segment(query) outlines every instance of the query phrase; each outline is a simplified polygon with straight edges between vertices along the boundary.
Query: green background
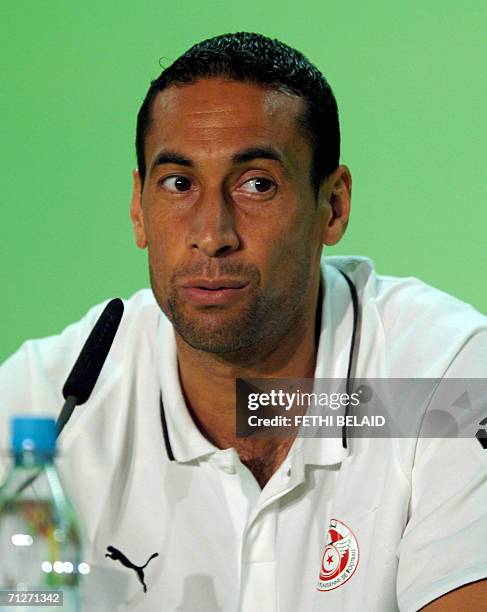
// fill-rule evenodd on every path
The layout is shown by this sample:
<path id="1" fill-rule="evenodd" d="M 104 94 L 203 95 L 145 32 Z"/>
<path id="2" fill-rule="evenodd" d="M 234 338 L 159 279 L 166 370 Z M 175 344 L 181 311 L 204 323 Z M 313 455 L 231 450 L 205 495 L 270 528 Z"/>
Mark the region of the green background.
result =
<path id="1" fill-rule="evenodd" d="M 127 297 L 148 282 L 146 255 L 134 246 L 128 214 L 132 169 L 135 165 L 134 140 L 135 116 L 150 81 L 160 72 L 159 59 L 166 65 L 196 41 L 224 32 L 251 30 L 278 38 L 303 51 L 329 78 L 339 102 L 342 127 L 342 161 L 350 166 L 354 179 L 352 219 L 345 239 L 327 254 L 362 254 L 373 258 L 380 273 L 420 278 L 459 297 L 487 313 L 485 229 L 487 225 L 485 159 L 487 91 L 485 74 L 487 2 L 351 2 L 252 0 L 237 3 L 190 1 L 105 1 L 29 1 L 4 4 L 0 17 L 2 72 L 1 128 L 2 142 L 2 336 L 0 360 L 10 354 L 24 339 L 55 333 L 84 314 L 90 306 L 112 296 Z"/>

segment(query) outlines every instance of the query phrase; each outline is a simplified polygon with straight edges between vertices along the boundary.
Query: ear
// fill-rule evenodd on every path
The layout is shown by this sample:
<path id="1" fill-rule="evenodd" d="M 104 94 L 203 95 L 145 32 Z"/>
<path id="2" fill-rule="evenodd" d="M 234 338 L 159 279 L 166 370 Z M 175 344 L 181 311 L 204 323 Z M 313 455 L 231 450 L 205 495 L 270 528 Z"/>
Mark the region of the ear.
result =
<path id="1" fill-rule="evenodd" d="M 138 170 L 137 169 L 132 172 L 133 180 L 133 190 L 130 209 L 130 216 L 137 246 L 142 249 L 146 248 L 147 244 L 147 240 L 145 232 L 142 208 L 141 181 Z"/>
<path id="2" fill-rule="evenodd" d="M 324 210 L 324 214 L 322 232 L 322 243 L 331 246 L 339 242 L 346 230 L 348 223 L 351 207 L 351 198 L 352 178 L 348 167 L 344 165 L 339 165 L 336 169 L 320 187 L 319 198 L 320 203 Z"/>

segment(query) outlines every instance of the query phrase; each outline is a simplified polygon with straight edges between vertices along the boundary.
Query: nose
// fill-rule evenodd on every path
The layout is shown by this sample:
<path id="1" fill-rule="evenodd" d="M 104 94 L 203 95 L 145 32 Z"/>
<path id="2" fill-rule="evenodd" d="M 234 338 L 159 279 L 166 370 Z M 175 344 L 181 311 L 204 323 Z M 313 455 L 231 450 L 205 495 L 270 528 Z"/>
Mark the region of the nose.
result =
<path id="1" fill-rule="evenodd" d="M 209 257 L 220 257 L 227 256 L 239 248 L 240 242 L 235 225 L 234 213 L 231 203 L 225 201 L 223 194 L 214 193 L 208 193 L 204 198 L 202 197 L 193 211 L 192 223 L 188 237 L 188 245 L 192 249 L 197 249 Z"/>

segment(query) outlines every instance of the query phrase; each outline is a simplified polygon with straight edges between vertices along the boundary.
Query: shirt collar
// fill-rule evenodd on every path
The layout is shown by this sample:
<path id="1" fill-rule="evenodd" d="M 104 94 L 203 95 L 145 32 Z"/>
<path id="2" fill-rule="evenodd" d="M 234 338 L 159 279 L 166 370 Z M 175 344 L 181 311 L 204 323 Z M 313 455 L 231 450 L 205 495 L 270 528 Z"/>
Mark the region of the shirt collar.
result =
<path id="1" fill-rule="evenodd" d="M 338 379 L 342 380 L 346 379 L 347 374 L 353 325 L 353 307 L 349 288 L 346 281 L 340 272 L 334 267 L 327 264 L 322 260 L 321 272 L 324 283 L 324 297 L 322 305 L 321 326 L 314 378 Z M 304 464 L 319 465 L 332 465 L 340 463 L 349 453 L 349 447 L 343 448 L 341 437 L 323 437 L 323 429 L 315 428 L 316 437 L 297 437 L 289 453 L 302 453 Z"/>
<path id="2" fill-rule="evenodd" d="M 188 462 L 206 455 L 210 455 L 220 450 L 205 438 L 195 424 L 188 411 L 179 380 L 176 344 L 174 330 L 171 324 L 165 316 L 161 314 L 158 330 L 157 346 L 162 405 L 163 416 L 167 429 L 170 447 L 177 462 Z"/>

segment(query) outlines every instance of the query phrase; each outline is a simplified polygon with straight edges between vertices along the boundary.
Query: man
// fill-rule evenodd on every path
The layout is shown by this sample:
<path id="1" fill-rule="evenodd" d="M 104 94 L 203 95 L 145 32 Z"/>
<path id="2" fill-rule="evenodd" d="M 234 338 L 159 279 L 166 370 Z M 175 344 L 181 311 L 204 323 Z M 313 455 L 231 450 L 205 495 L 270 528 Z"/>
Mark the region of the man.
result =
<path id="1" fill-rule="evenodd" d="M 240 438 L 235 433 L 235 378 L 346 378 L 353 350 L 356 374 L 363 378 L 486 378 L 487 319 L 468 306 L 413 279 L 401 280 L 376 276 L 370 261 L 363 258 L 321 258 L 322 246 L 338 243 L 346 228 L 350 211 L 351 177 L 347 167 L 339 164 L 338 114 L 332 91 L 320 73 L 298 51 L 254 33 L 219 36 L 194 46 L 153 82 L 139 113 L 131 217 L 138 247 L 148 248 L 152 292 L 142 290 L 126 302 L 126 312 L 110 354 L 89 403 L 76 411 L 60 437 L 60 467 L 84 522 L 91 569 L 87 609 L 232 611 L 391 610 L 487 610 L 487 516 L 487 453 L 476 438 L 355 439 L 344 445 L 339 438 L 304 438 L 293 435 Z M 25 344 L 1 369 L 2 405 L 11 413 L 27 410 L 56 413 L 61 403 L 60 389 L 83 341 L 102 309 L 97 306 L 79 323 L 67 328 L 59 337 Z"/>

